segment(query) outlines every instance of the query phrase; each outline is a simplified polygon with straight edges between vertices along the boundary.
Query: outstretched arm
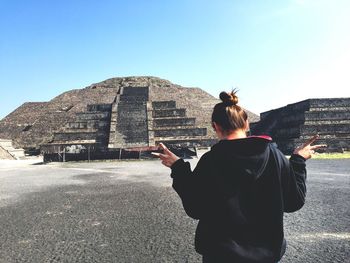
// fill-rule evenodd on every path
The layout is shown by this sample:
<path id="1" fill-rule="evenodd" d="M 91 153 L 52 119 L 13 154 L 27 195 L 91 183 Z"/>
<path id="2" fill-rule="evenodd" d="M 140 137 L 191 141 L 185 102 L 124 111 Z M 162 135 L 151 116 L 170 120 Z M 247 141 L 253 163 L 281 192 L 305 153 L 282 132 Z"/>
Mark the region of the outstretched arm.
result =
<path id="1" fill-rule="evenodd" d="M 176 161 L 180 159 L 180 158 L 173 153 L 162 143 L 161 144 L 160 142 L 159 147 L 163 152 L 164 153 L 152 153 L 153 155 L 158 157 L 162 160 L 162 164 L 170 168 Z"/>
<path id="2" fill-rule="evenodd" d="M 159 145 L 163 153 L 152 153 L 156 156 L 162 160 L 162 164 L 170 168 L 171 168 L 171 176 L 173 179 L 173 187 L 180 197 L 185 211 L 187 215 L 195 219 L 200 219 L 205 203 L 203 191 L 204 183 L 204 179 L 203 175 L 207 170 L 204 159 L 202 157 L 201 159 L 192 173 L 191 169 L 190 164 L 181 159 L 164 146 L 166 145 L 162 144 Z"/>
<path id="3" fill-rule="evenodd" d="M 327 147 L 323 144 L 311 146 L 319 137 L 319 135 L 315 135 L 301 146 L 296 148 L 293 153 L 289 161 L 289 166 L 287 163 L 285 166 L 285 172 L 281 171 L 288 175 L 284 177 L 284 206 L 285 212 L 293 212 L 299 210 L 303 206 L 305 202 L 306 190 L 306 176 L 307 174 L 305 160 L 310 159 L 317 149 Z"/>

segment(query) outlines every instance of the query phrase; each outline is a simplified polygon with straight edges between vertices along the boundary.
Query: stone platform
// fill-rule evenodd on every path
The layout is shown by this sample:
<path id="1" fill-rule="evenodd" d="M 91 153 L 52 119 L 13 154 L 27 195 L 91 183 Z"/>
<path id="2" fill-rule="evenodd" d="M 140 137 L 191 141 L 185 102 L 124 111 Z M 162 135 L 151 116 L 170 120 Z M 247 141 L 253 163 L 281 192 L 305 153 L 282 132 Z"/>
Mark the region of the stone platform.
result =
<path id="1" fill-rule="evenodd" d="M 285 154 L 290 154 L 296 146 L 301 144 L 315 134 L 319 134 L 320 138 L 317 143 L 324 143 L 328 145 L 326 152 L 337 152 L 350 151 L 350 98 L 328 98 L 326 99 L 311 99 L 288 105 L 284 107 L 261 113 L 260 116 L 260 121 L 256 123 L 252 123 L 251 128 L 252 134 L 257 135 L 265 134 L 271 136 Z"/>

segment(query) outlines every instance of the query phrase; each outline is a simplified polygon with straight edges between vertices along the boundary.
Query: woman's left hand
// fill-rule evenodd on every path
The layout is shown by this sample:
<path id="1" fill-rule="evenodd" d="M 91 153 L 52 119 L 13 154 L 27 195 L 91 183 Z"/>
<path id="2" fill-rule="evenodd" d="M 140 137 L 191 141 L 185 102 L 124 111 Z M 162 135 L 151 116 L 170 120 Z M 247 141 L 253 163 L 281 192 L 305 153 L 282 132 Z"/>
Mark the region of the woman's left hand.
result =
<path id="1" fill-rule="evenodd" d="M 307 160 L 308 159 L 310 159 L 317 149 L 324 148 L 328 146 L 324 144 L 316 145 L 311 146 L 312 143 L 316 141 L 319 137 L 318 133 L 311 138 L 311 139 L 306 142 L 301 146 L 295 149 L 293 153 L 301 156 Z"/>
<path id="2" fill-rule="evenodd" d="M 158 157 L 162 160 L 162 164 L 170 168 L 176 161 L 180 159 L 180 158 L 173 153 L 162 143 L 160 143 L 159 146 L 160 149 L 163 150 L 163 153 L 153 153 L 151 154 Z"/>

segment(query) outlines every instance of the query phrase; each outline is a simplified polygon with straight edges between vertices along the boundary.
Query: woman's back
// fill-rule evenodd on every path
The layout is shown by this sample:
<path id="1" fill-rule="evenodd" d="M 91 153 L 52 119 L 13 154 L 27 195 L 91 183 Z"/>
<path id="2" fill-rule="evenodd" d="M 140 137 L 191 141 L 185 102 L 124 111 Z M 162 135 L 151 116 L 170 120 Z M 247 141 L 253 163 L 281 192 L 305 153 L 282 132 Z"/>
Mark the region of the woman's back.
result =
<path id="1" fill-rule="evenodd" d="M 160 146 L 164 153 L 156 154 L 162 159 L 162 163 L 171 168 L 174 188 L 182 200 L 185 211 L 191 217 L 199 220 L 195 241 L 197 252 L 203 255 L 203 262 L 213 262 L 217 263 L 232 262 L 277 262 L 284 254 L 286 245 L 283 232 L 283 213 L 296 211 L 302 207 L 305 201 L 306 185 L 306 170 L 305 161 L 310 158 L 313 152 L 324 145 L 310 145 L 317 139 L 317 135 L 302 146 L 297 148 L 289 160 L 272 144 L 270 139 L 265 136 L 246 137 L 246 133 L 249 128 L 248 118 L 244 109 L 237 105 L 238 101 L 235 90 L 230 93 L 223 92 L 219 94 L 222 102 L 215 105 L 212 116 L 212 124 L 220 142 L 213 146 L 210 152 L 202 156 L 196 167 L 192 172 L 189 164 L 175 155 L 162 144 Z"/>
<path id="2" fill-rule="evenodd" d="M 192 200 L 187 203 L 187 198 L 183 198 L 184 207 L 188 215 L 200 220 L 196 233 L 196 251 L 202 254 L 220 255 L 239 260 L 243 258 L 268 262 L 277 258 L 284 253 L 283 230 L 283 204 L 279 174 L 274 157 L 270 152 L 273 150 L 268 139 L 252 137 L 250 138 L 227 141 L 223 140 L 213 147 L 211 151 L 204 155 L 193 172 L 193 185 L 192 195 L 199 197 L 201 205 Z M 182 182 L 178 185 L 174 180 L 174 189 L 181 193 Z M 175 170 L 172 176 L 176 176 Z"/>

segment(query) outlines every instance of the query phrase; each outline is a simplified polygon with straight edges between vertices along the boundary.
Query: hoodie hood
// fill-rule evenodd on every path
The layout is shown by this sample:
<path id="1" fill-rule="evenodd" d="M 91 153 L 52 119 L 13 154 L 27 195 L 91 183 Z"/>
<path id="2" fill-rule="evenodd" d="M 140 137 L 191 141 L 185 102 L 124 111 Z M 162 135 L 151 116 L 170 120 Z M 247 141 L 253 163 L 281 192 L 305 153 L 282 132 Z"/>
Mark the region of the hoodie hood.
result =
<path id="1" fill-rule="evenodd" d="M 269 145 L 272 140 L 269 136 L 251 136 L 246 138 L 230 140 L 222 140 L 218 143 L 212 147 L 211 151 L 213 155 L 218 159 L 216 160 L 221 160 L 223 165 L 226 169 L 239 170 L 240 174 L 251 179 L 255 179 L 259 178 L 265 169 L 267 163 L 269 158 Z"/>

